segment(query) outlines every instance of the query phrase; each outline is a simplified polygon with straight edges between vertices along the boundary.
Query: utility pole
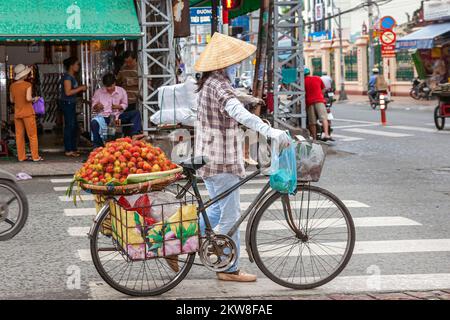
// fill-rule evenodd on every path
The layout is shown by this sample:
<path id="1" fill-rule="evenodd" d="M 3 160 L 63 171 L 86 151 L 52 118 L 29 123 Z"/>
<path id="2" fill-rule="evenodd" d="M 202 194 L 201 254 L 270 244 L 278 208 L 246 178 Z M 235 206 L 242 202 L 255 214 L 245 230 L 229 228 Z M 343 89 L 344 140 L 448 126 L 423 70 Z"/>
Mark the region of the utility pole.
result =
<path id="1" fill-rule="evenodd" d="M 212 7 L 212 11 L 211 28 L 211 36 L 216 32 L 218 31 L 218 14 L 219 0 L 212 0 L 211 3 Z"/>
<path id="2" fill-rule="evenodd" d="M 368 0 L 368 8 L 369 38 L 368 53 L 369 75 L 372 74 L 372 71 L 374 67 L 375 62 L 374 49 L 374 39 L 373 35 L 374 31 L 374 23 L 373 8 L 373 4 L 374 4 L 373 0 Z"/>
<path id="3" fill-rule="evenodd" d="M 340 54 L 340 88 L 339 101 L 343 101 L 348 99 L 347 95 L 345 91 L 345 83 L 344 85 L 345 77 L 345 63 L 343 50 L 343 46 L 342 23 L 341 16 L 342 18 L 341 10 L 339 7 L 338 12 L 339 16 L 338 17 L 339 38 Z"/>

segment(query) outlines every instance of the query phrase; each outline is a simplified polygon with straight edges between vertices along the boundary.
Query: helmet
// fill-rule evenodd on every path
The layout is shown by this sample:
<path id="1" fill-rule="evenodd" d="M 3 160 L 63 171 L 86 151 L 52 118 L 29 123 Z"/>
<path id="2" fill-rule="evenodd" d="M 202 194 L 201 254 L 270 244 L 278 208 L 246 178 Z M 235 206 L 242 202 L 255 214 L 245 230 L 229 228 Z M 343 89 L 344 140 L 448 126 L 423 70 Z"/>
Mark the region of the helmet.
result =
<path id="1" fill-rule="evenodd" d="M 310 70 L 307 66 L 306 68 L 305 66 L 304 71 L 305 76 L 308 75 L 310 75 Z"/>
<path id="2" fill-rule="evenodd" d="M 379 69 L 378 68 L 374 68 L 373 67 L 372 72 L 378 74 L 379 73 Z"/>

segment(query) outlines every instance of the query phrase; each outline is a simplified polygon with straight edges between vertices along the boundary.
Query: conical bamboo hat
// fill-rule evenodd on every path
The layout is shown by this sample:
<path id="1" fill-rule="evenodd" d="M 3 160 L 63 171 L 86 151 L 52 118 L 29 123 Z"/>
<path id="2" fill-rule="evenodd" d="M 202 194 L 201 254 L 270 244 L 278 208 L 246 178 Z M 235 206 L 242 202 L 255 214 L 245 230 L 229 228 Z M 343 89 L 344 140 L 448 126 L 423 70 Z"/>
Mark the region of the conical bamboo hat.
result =
<path id="1" fill-rule="evenodd" d="M 205 49 L 201 54 L 195 65 L 195 70 L 199 72 L 207 72 L 222 69 L 242 61 L 251 56 L 256 50 L 256 46 L 235 38 L 216 32 L 212 37 Z"/>

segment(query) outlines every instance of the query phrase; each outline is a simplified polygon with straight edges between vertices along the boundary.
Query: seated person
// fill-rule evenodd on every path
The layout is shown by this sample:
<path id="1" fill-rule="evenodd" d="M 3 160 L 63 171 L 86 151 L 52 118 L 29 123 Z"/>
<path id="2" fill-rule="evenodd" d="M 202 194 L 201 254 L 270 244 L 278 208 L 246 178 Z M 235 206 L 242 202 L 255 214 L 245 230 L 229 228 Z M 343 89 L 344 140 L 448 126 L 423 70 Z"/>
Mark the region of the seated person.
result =
<path id="1" fill-rule="evenodd" d="M 104 87 L 96 91 L 92 99 L 93 110 L 96 115 L 91 122 L 91 130 L 93 138 L 94 147 L 104 146 L 103 141 L 100 133 L 101 127 L 109 125 L 111 115 L 114 115 L 117 124 L 133 124 L 130 126 L 126 126 L 123 131 L 126 136 L 131 136 L 139 134 L 142 132 L 142 122 L 140 112 L 136 110 L 124 112 L 128 106 L 128 99 L 126 91 L 122 88 L 116 85 L 116 80 L 114 74 L 106 74 L 102 80 Z"/>

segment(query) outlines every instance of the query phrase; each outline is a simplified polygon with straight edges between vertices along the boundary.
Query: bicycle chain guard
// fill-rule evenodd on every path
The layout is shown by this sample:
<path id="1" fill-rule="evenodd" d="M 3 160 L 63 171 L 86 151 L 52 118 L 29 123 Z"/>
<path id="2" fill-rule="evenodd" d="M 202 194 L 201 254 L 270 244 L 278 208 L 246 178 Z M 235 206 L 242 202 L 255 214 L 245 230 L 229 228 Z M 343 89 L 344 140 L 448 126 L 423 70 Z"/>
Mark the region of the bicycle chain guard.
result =
<path id="1" fill-rule="evenodd" d="M 206 268 L 212 271 L 217 272 L 222 272 L 228 269 L 236 262 L 237 258 L 237 247 L 235 243 L 229 236 L 220 234 L 215 234 L 208 238 L 202 238 L 202 243 L 200 249 L 198 253 L 201 261 Z"/>

